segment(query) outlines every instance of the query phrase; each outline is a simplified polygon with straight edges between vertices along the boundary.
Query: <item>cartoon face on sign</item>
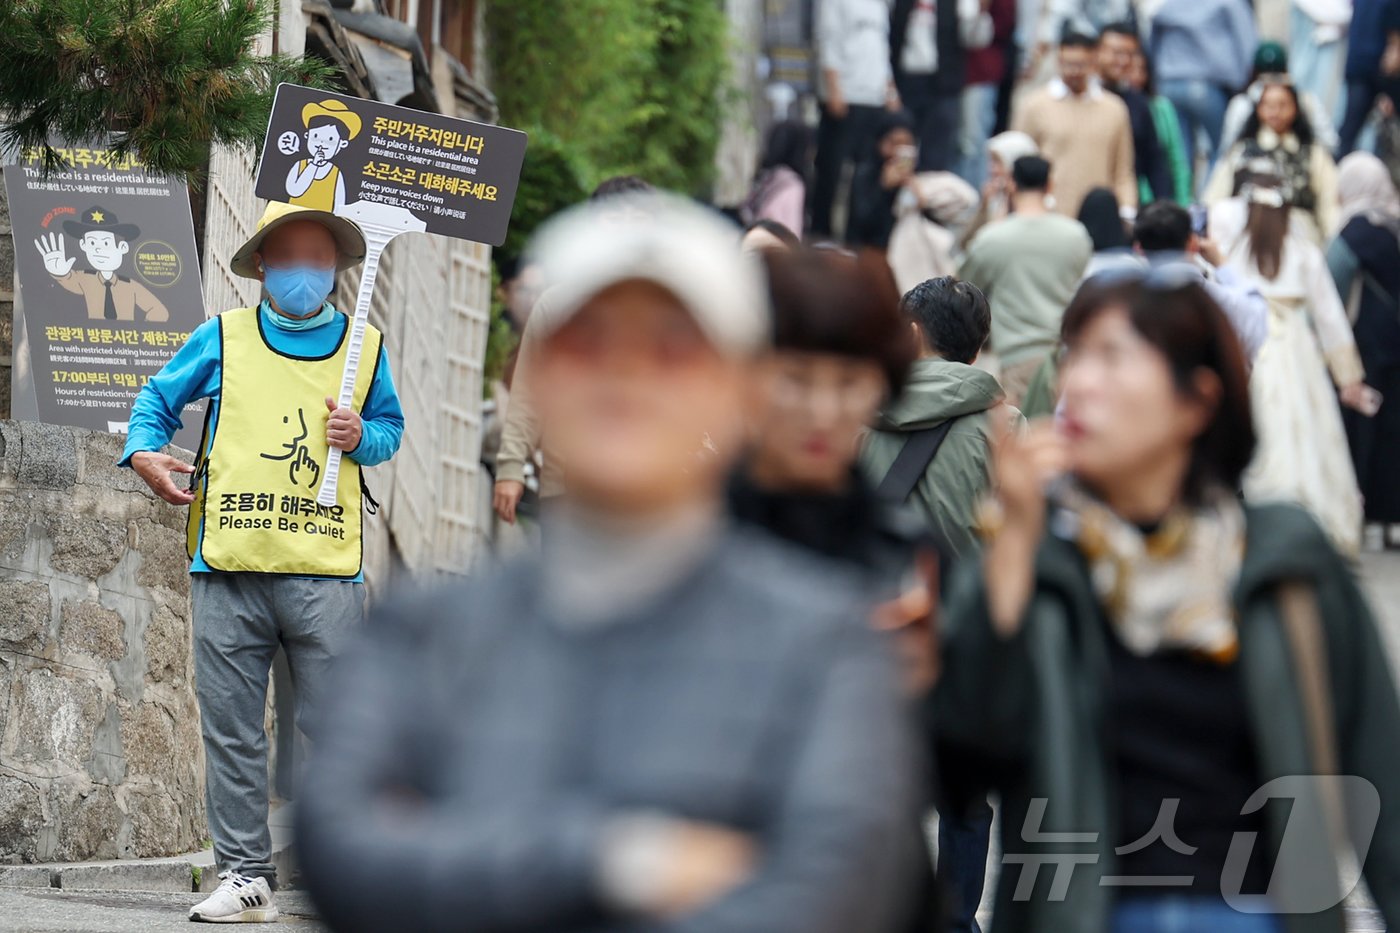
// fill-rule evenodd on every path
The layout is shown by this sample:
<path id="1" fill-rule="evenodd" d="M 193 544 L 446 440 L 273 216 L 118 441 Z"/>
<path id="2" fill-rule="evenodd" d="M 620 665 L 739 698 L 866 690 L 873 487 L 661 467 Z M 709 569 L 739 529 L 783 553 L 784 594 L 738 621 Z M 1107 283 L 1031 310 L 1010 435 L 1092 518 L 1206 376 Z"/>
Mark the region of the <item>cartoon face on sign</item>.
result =
<path id="1" fill-rule="evenodd" d="M 295 163 L 287 175 L 286 189 L 290 204 L 325 211 L 338 212 L 345 207 L 345 187 L 341 172 L 333 160 L 359 133 L 362 127 L 362 119 L 339 100 L 329 99 L 306 105 L 302 111 L 302 121 L 306 128 L 305 138 L 308 157 Z"/>
<path id="2" fill-rule="evenodd" d="M 124 240 L 118 241 L 111 232 L 88 231 L 79 241 L 79 246 L 94 269 L 100 272 L 114 272 L 120 268 L 129 249 L 129 243 Z"/>
<path id="3" fill-rule="evenodd" d="M 57 232 L 42 235 L 35 242 L 46 270 L 64 290 L 82 296 L 89 320 L 135 320 L 138 310 L 146 321 L 168 321 L 168 309 L 143 285 L 117 273 L 130 250 L 130 241 L 141 235 L 137 225 L 120 223 L 112 212 L 98 205 L 83 212 L 80 219 L 65 221 L 62 232 L 75 239 L 92 270 L 74 270 L 76 257 L 68 257 L 64 237 Z"/>

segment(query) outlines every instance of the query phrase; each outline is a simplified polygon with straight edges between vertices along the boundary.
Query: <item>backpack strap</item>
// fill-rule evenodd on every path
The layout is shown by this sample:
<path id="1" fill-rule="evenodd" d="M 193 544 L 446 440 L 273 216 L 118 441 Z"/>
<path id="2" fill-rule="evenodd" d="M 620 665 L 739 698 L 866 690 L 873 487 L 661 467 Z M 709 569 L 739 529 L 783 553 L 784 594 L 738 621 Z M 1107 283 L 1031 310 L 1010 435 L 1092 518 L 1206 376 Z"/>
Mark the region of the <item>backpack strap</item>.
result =
<path id="1" fill-rule="evenodd" d="M 957 418 L 951 418 L 936 427 L 910 432 L 898 455 L 876 491 L 877 500 L 902 504 L 914 490 L 932 463 Z"/>
<path id="2" fill-rule="evenodd" d="M 1328 661 L 1328 648 L 1315 591 L 1309 582 L 1289 581 L 1279 585 L 1277 593 L 1278 608 L 1294 665 L 1313 766 L 1318 775 L 1341 775 Z M 1344 805 L 1335 782 L 1319 783 L 1321 806 L 1335 852 L 1344 851 L 1347 837 Z"/>

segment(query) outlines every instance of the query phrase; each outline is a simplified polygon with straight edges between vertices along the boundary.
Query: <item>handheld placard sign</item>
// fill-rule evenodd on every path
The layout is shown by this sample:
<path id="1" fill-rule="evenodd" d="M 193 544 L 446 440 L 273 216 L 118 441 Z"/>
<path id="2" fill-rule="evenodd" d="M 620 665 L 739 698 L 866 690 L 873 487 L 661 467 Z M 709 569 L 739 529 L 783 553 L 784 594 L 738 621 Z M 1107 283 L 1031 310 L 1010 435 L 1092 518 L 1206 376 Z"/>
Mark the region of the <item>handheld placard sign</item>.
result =
<path id="1" fill-rule="evenodd" d="M 367 247 L 338 400 L 340 406 L 350 406 L 380 255 L 394 237 L 407 232 L 429 232 L 496 245 L 504 242 L 528 140 L 520 131 L 283 83 L 277 90 L 256 182 L 258 197 L 331 212 L 355 221 L 364 232 Z M 342 451 L 331 447 L 316 502 L 324 506 L 334 505 Z"/>

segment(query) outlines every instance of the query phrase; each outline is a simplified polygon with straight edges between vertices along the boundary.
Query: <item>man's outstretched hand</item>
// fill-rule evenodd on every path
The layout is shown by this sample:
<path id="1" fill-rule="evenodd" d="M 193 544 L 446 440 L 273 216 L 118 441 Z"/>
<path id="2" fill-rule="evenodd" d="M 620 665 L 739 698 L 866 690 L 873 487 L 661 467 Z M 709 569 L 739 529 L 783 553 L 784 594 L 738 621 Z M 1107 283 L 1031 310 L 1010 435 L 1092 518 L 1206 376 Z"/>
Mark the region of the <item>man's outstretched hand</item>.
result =
<path id="1" fill-rule="evenodd" d="M 193 466 L 168 455 L 152 451 L 144 451 L 133 454 L 130 461 L 132 467 L 158 497 L 174 505 L 188 505 L 194 500 L 194 491 L 177 488 L 171 477 L 171 473 L 191 474 L 195 471 Z"/>

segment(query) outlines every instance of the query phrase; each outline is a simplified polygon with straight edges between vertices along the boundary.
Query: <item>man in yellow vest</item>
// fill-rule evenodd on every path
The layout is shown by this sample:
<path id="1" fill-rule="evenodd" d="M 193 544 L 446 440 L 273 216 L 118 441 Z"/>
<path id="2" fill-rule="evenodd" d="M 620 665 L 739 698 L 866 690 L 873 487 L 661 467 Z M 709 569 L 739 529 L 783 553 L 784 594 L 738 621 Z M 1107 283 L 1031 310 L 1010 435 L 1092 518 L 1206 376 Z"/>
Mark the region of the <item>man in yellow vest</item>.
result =
<path id="1" fill-rule="evenodd" d="M 312 723 L 325 671 L 363 615 L 361 468 L 390 459 L 399 447 L 404 421 L 378 330 L 367 328 L 351 406 L 340 408 L 329 394 L 339 385 L 348 349 L 349 318 L 328 301 L 336 273 L 364 259 L 365 237 L 352 221 L 324 212 L 273 202 L 230 265 L 234 273 L 263 281 L 267 297 L 256 306 L 226 311 L 203 324 L 135 399 L 122 464 L 134 468 L 161 499 L 190 507 L 188 539 L 191 562 L 196 689 L 201 711 L 206 762 L 207 812 L 222 884 L 190 912 L 192 921 L 263 922 L 276 919 L 276 879 L 268 826 L 267 743 L 263 718 L 270 667 L 278 645 L 285 648 L 296 690 L 298 725 Z M 161 452 L 177 429 L 186 403 L 209 398 L 204 434 L 193 466 Z M 345 451 L 334 507 L 317 506 L 316 497 L 330 447 Z M 186 489 L 175 484 L 171 473 L 194 474 Z"/>

